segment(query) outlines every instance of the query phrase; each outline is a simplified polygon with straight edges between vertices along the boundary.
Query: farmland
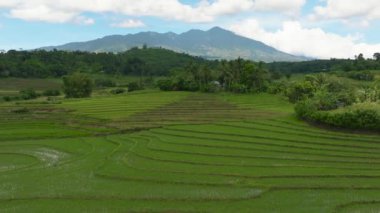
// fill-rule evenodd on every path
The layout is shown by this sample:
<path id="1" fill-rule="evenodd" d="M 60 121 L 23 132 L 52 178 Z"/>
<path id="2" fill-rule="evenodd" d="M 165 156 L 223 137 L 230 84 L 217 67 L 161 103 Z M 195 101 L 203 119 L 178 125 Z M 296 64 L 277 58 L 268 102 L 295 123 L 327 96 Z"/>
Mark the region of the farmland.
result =
<path id="1" fill-rule="evenodd" d="M 1 104 L 0 147 L 0 212 L 195 212 L 380 212 L 380 157 L 380 136 L 375 134 L 356 134 L 313 127 L 295 118 L 292 105 L 279 96 L 264 94 L 233 95 L 228 93 L 211 94 L 183 92 L 147 91 L 111 96 L 107 95 L 77 100 L 69 99 L 54 103 L 26 102 Z"/>

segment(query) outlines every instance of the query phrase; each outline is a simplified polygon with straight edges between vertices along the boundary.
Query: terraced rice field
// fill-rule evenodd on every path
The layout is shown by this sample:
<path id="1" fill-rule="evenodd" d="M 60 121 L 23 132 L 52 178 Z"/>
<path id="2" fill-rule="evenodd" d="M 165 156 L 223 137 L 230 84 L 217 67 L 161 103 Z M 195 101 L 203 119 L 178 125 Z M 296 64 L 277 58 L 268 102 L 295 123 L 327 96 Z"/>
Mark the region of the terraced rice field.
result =
<path id="1" fill-rule="evenodd" d="M 79 101 L 75 100 L 65 102 L 62 104 L 64 108 L 69 109 L 75 110 L 75 114 L 83 115 L 96 118 L 103 119 L 119 120 L 140 112 L 145 112 L 170 103 L 176 102 L 186 97 L 190 93 L 182 92 L 169 93 L 159 92 L 146 92 L 142 92 L 124 95 L 104 97 L 91 98 L 85 99 Z"/>
<path id="2" fill-rule="evenodd" d="M 380 135 L 360 135 L 315 128 L 294 119 L 292 115 L 292 106 L 276 96 L 266 95 L 252 95 L 238 96 L 226 94 L 220 95 L 189 93 L 149 93 L 138 95 L 110 97 L 94 99 L 97 105 L 92 104 L 91 100 L 70 101 L 54 107 L 58 110 L 67 109 L 64 113 L 72 119 L 73 126 L 67 126 L 65 122 L 56 123 L 49 119 L 51 129 L 58 133 L 30 140 L 10 133 L 7 138 L 0 136 L 0 212 L 309 212 L 380 212 Z M 107 103 L 114 103 L 115 112 L 108 114 Z M 84 127 L 78 124 L 78 119 L 86 120 Z M 131 129 L 140 130 L 132 133 L 122 133 Z M 65 133 L 63 127 L 77 132 Z M 0 135 L 7 128 L 1 124 Z M 27 118 L 36 114 L 19 115 Z M 36 123 L 45 121 L 43 117 Z M 93 105 L 92 111 L 86 110 Z"/>

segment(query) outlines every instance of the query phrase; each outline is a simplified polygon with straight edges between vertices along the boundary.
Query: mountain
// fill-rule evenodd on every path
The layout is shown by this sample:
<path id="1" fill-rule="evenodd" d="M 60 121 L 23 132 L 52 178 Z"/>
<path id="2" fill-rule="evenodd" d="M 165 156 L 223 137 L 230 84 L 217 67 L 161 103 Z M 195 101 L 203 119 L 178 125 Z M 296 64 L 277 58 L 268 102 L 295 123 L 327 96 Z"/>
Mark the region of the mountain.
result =
<path id="1" fill-rule="evenodd" d="M 215 27 L 207 31 L 197 30 L 193 30 L 180 34 L 176 34 L 171 32 L 167 33 L 143 32 L 135 34 L 105 36 L 107 37 L 85 42 L 76 42 L 58 46 L 44 47 L 40 49 L 53 50 L 53 49 L 71 51 L 106 52 L 122 52 L 137 46 L 147 45 L 149 47 L 160 47 L 172 50 L 177 52 L 191 54 L 189 55 L 200 56 L 209 59 L 235 59 L 239 57 L 256 61 L 263 61 L 267 62 L 280 61 L 304 61 L 308 58 L 293 55 L 282 52 L 261 42 L 237 35 L 234 33 L 218 27 Z"/>

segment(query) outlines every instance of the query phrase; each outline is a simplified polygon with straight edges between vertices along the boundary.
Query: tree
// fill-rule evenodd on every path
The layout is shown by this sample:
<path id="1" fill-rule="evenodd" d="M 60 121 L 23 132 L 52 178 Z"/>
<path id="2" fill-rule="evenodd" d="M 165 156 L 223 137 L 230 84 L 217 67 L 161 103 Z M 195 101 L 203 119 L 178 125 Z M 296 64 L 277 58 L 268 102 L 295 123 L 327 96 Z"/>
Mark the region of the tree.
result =
<path id="1" fill-rule="evenodd" d="M 185 67 L 185 71 L 187 75 L 189 75 L 191 79 L 190 80 L 197 85 L 198 89 L 199 87 L 200 89 L 201 85 L 200 68 L 198 64 L 191 62 Z"/>
<path id="2" fill-rule="evenodd" d="M 363 54 L 361 52 L 357 57 L 356 55 L 356 60 L 360 61 L 364 61 L 365 59 Z"/>
<path id="3" fill-rule="evenodd" d="M 374 53 L 373 57 L 376 61 L 380 61 L 380 53 L 378 52 L 376 53 Z"/>
<path id="4" fill-rule="evenodd" d="M 314 96 L 315 88 L 310 81 L 303 81 L 305 82 L 300 82 L 296 83 L 289 88 L 288 89 L 286 93 L 287 97 L 288 97 L 290 102 L 295 103 L 299 101 L 304 100 L 308 98 L 310 98 Z"/>
<path id="5" fill-rule="evenodd" d="M 141 90 L 143 89 L 138 82 L 130 82 L 128 85 L 128 92 L 132 92 L 134 91 Z"/>
<path id="6" fill-rule="evenodd" d="M 129 72 L 135 75 L 139 75 L 140 79 L 139 80 L 140 87 L 143 87 L 143 80 L 145 68 L 145 64 L 146 65 L 144 61 L 138 57 L 134 57 L 128 60 L 128 68 Z"/>
<path id="7" fill-rule="evenodd" d="M 241 76 L 240 82 L 245 85 L 247 86 L 248 90 L 257 92 L 261 92 L 264 91 L 269 80 L 269 73 L 264 69 L 262 65 L 255 66 L 257 65 L 253 63 L 246 63 L 244 66 L 243 72 Z"/>
<path id="8" fill-rule="evenodd" d="M 232 70 L 230 64 L 226 60 L 222 60 L 219 66 L 220 74 L 219 78 L 218 78 L 220 83 L 221 83 L 225 90 L 230 90 L 231 87 L 233 82 L 233 75 Z"/>
<path id="9" fill-rule="evenodd" d="M 74 74 L 69 76 L 65 76 L 63 79 L 64 87 L 64 92 L 67 98 L 79 98 L 90 97 L 93 89 L 93 82 L 89 76 L 85 74 L 80 73 L 76 73 Z"/>

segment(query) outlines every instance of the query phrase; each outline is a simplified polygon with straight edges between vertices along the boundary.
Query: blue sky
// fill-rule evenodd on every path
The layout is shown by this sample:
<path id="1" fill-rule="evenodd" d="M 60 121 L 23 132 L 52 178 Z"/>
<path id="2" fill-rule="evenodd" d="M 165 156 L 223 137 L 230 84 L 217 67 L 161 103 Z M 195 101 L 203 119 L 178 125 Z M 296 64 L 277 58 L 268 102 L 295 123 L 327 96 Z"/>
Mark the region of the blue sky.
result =
<path id="1" fill-rule="evenodd" d="M 347 58 L 363 52 L 367 57 L 371 57 L 374 52 L 380 52 L 380 1 L 364 0 L 220 0 L 72 0 L 0 0 L 0 49 L 29 49 L 43 46 L 56 45 L 74 41 L 85 41 L 113 34 L 125 34 L 143 31 L 172 32 L 180 33 L 192 29 L 201 29 L 206 30 L 214 26 L 220 26 L 243 36 L 262 41 L 280 50 L 294 54 L 322 58 Z"/>

